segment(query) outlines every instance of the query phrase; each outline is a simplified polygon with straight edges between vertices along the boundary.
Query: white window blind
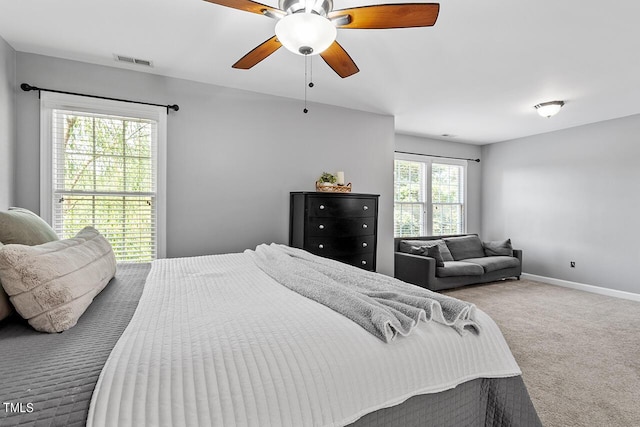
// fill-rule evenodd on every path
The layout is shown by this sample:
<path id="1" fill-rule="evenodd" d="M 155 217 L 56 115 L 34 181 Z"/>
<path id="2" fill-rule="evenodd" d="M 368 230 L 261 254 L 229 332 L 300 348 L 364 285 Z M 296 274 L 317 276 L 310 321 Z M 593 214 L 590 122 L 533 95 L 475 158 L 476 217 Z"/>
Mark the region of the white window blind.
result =
<path id="1" fill-rule="evenodd" d="M 152 119 L 131 115 L 108 114 L 92 111 L 87 108 L 51 108 L 44 112 L 50 116 L 50 162 L 49 205 L 52 226 L 61 238 L 70 238 L 87 225 L 93 226 L 108 239 L 119 262 L 147 262 L 159 257 L 159 214 L 164 209 L 159 209 L 158 162 L 158 122 Z"/>
<path id="2" fill-rule="evenodd" d="M 394 171 L 394 235 L 397 237 L 418 236 L 425 235 L 427 230 L 424 213 L 426 210 L 426 192 L 425 177 L 426 164 L 422 162 L 418 162 L 406 160 L 396 160 Z"/>
<path id="3" fill-rule="evenodd" d="M 459 234 L 465 232 L 464 221 L 464 167 L 459 165 L 432 163 L 431 167 L 432 187 L 431 195 L 432 219 L 432 234 L 436 235 Z"/>
<path id="4" fill-rule="evenodd" d="M 434 160 L 428 157 L 398 154 L 395 161 L 394 178 L 394 237 L 458 234 L 466 232 L 465 209 L 465 176 L 466 164 L 455 160 L 450 161 Z"/>

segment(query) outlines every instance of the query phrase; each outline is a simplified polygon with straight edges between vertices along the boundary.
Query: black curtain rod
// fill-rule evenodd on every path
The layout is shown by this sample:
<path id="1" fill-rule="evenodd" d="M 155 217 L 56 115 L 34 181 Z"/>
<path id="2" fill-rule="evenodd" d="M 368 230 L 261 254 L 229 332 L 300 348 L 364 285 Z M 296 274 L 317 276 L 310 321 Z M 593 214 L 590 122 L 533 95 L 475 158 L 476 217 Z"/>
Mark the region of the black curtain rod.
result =
<path id="1" fill-rule="evenodd" d="M 168 115 L 170 109 L 176 111 L 180 110 L 178 104 L 171 105 L 167 105 L 135 101 L 115 98 L 92 95 L 71 92 L 35 87 L 37 86 L 32 86 L 26 83 L 22 83 L 20 86 L 22 90 L 27 92 L 32 91 L 38 91 L 39 93 L 43 91 L 63 94 L 80 96 L 100 99 L 117 101 L 154 106 L 165 107 Z"/>
<path id="2" fill-rule="evenodd" d="M 407 154 L 412 155 L 422 156 L 433 157 L 450 159 L 461 160 L 473 161 L 478 163 L 481 161 L 479 158 L 473 159 L 469 158 L 465 158 L 453 157 L 436 155 L 417 153 L 401 151 L 395 151 L 395 153 Z"/>

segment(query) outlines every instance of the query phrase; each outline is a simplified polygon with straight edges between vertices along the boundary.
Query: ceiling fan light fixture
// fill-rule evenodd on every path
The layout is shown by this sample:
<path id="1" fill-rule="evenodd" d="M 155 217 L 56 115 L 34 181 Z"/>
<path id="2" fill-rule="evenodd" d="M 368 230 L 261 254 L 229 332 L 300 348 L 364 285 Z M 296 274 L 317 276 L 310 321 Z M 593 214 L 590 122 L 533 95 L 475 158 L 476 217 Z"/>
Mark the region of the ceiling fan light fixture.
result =
<path id="1" fill-rule="evenodd" d="M 275 27 L 275 32 L 278 39 L 283 46 L 290 51 L 300 55 L 316 55 L 321 53 L 329 47 L 334 42 L 337 35 L 336 26 L 328 19 L 315 13 L 299 12 L 284 17 L 278 21 Z"/>
<path id="2" fill-rule="evenodd" d="M 553 116 L 558 113 L 563 106 L 565 101 L 551 101 L 549 102 L 542 103 L 534 106 L 540 116 L 549 118 Z"/>

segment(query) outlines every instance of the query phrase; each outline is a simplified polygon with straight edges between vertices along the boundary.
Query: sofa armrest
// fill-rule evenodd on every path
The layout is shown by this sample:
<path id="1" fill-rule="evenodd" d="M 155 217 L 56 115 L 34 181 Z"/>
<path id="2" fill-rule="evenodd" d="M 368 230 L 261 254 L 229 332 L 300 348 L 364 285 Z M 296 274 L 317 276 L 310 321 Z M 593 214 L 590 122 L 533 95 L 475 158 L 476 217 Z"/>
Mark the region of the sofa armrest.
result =
<path id="1" fill-rule="evenodd" d="M 518 249 L 513 249 L 513 256 L 520 260 L 521 265 L 522 265 L 523 255 L 523 251 Z"/>
<path id="2" fill-rule="evenodd" d="M 429 284 L 434 282 L 436 278 L 436 261 L 434 258 L 400 252 L 395 252 L 394 277 L 406 282 L 414 284 L 422 287 L 429 288 Z"/>
<path id="3" fill-rule="evenodd" d="M 523 263 L 523 250 L 513 249 L 513 256 L 517 258 L 520 262 L 520 263 L 516 276 L 519 281 L 522 273 Z"/>

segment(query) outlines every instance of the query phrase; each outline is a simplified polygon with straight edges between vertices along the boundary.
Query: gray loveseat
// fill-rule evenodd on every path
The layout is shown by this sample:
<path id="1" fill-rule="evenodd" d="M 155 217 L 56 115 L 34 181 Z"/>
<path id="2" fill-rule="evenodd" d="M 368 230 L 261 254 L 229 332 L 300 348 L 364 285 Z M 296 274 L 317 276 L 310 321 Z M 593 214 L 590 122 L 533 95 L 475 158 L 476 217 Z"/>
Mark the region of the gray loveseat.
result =
<path id="1" fill-rule="evenodd" d="M 443 290 L 470 284 L 484 283 L 511 277 L 519 279 L 522 272 L 522 250 L 512 249 L 510 240 L 494 242 L 482 242 L 478 236 L 474 234 L 464 235 L 433 236 L 404 238 L 395 238 L 395 269 L 394 276 L 399 279 L 432 290 Z"/>

